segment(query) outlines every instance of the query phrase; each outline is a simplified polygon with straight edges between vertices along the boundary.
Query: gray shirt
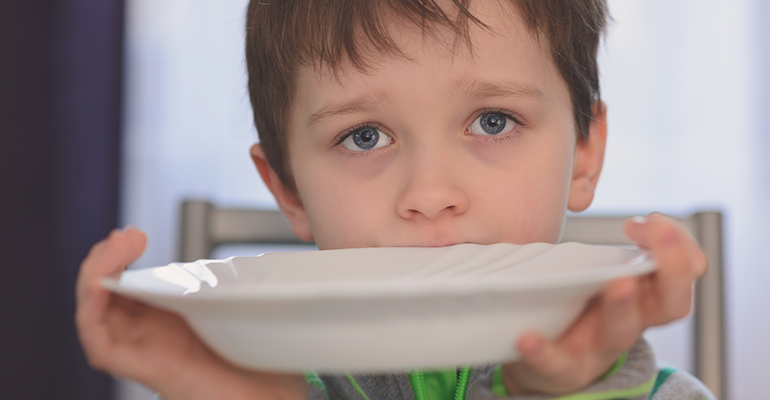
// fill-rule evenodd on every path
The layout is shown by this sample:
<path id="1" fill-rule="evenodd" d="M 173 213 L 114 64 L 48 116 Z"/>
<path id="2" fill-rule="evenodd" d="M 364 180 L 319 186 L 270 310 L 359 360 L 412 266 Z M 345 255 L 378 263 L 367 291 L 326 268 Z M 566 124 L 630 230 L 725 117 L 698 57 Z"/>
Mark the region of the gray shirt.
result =
<path id="1" fill-rule="evenodd" d="M 511 400 L 544 400 L 548 399 L 595 400 L 626 399 L 633 400 L 693 400 L 716 399 L 705 386 L 689 374 L 668 368 L 660 369 L 656 366 L 655 358 L 651 348 L 644 340 L 640 340 L 629 350 L 628 357 L 620 368 L 610 376 L 594 383 L 579 392 L 563 396 L 530 395 L 506 397 Z M 404 372 L 395 374 L 364 374 L 348 376 L 330 375 L 323 375 L 309 385 L 308 400 L 415 400 L 414 394 L 408 374 Z M 486 365 L 472 368 L 465 400 L 497 400 L 502 398 L 492 391 L 494 371 L 497 365 Z"/>

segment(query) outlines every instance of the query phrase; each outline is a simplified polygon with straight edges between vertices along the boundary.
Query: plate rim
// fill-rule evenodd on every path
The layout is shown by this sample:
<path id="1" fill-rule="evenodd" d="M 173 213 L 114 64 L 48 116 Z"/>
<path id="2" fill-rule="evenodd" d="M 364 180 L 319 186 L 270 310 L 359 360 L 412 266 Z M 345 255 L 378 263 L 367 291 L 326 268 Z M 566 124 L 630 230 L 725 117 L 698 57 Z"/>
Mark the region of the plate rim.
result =
<path id="1" fill-rule="evenodd" d="M 418 298 L 448 296 L 470 296 L 482 294 L 514 292 L 526 292 L 592 285 L 627 276 L 637 276 L 652 272 L 657 268 L 657 262 L 647 250 L 639 249 L 639 254 L 623 262 L 603 265 L 584 271 L 562 273 L 556 276 L 550 275 L 530 276 L 524 277 L 487 275 L 475 277 L 444 277 L 440 279 L 421 279 L 412 281 L 393 279 L 383 280 L 310 283 L 273 284 L 260 287 L 260 291 L 253 290 L 256 286 L 231 287 L 227 290 L 208 290 L 185 294 L 162 293 L 134 288 L 128 288 L 120 285 L 120 274 L 102 278 L 100 282 L 101 286 L 112 292 L 141 299 L 150 297 L 165 301 L 200 302 L 265 301 L 301 301 L 311 299 L 351 299 Z"/>

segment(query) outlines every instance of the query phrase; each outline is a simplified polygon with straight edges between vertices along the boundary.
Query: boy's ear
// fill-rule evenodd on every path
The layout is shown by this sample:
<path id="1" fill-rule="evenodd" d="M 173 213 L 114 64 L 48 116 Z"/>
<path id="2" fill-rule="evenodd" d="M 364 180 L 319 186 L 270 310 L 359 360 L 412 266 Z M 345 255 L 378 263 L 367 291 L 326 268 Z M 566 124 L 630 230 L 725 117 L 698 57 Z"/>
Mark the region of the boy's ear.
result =
<path id="1" fill-rule="evenodd" d="M 295 192 L 281 181 L 276 173 L 269 164 L 259 143 L 252 146 L 250 151 L 252 159 L 259 172 L 264 182 L 273 195 L 281 211 L 288 220 L 291 225 L 296 236 L 302 240 L 307 241 L 312 241 L 313 239 L 307 215 L 301 200 Z"/>
<path id="2" fill-rule="evenodd" d="M 595 102 L 593 109 L 593 118 L 589 126 L 589 136 L 583 140 L 578 140 L 575 151 L 572 174 L 572 179 L 569 192 L 568 207 L 570 211 L 577 212 L 585 210 L 592 202 L 596 187 L 603 164 L 605 150 L 607 129 L 606 122 L 606 105 L 602 102 Z"/>

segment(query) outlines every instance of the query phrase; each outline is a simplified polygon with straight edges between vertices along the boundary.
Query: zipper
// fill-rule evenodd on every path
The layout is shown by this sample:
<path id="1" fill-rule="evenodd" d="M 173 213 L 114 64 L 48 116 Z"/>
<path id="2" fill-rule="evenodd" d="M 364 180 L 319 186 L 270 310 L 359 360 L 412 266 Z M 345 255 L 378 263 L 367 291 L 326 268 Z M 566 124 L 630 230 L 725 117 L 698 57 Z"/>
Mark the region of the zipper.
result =
<path id="1" fill-rule="evenodd" d="M 409 374 L 416 400 L 429 400 L 425 379 L 424 375 L 422 371 L 414 371 Z M 453 400 L 464 400 L 470 375 L 471 366 L 465 366 L 459 373 L 456 383 L 455 392 Z"/>
<path id="2" fill-rule="evenodd" d="M 424 375 L 422 371 L 413 371 L 408 374 L 412 385 L 415 397 L 415 400 L 430 400 L 428 396 L 427 388 Z M 470 366 L 465 366 L 459 373 L 456 383 L 455 392 L 453 400 L 464 400 L 470 376 L 471 368 Z M 344 373 L 357 392 L 366 400 L 370 400 L 370 399 L 358 384 L 350 373 L 346 372 Z"/>

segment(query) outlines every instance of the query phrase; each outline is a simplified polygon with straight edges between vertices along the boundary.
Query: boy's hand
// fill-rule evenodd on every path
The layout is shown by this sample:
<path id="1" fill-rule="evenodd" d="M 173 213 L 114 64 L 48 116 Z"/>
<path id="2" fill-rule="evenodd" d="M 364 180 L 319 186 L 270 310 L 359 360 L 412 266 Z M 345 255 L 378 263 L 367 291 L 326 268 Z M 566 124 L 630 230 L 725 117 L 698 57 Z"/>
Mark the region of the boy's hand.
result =
<path id="1" fill-rule="evenodd" d="M 81 266 L 76 289 L 77 300 L 76 323 L 80 340 L 90 364 L 96 368 L 141 382 L 160 392 L 164 399 L 243 399 L 250 398 L 295 399 L 305 398 L 307 389 L 304 377 L 246 370 L 229 364 L 206 347 L 179 316 L 111 293 L 100 286 L 100 279 L 120 272 L 143 253 L 146 242 L 146 236 L 134 228 L 121 231 L 114 231 L 104 240 L 94 246 Z"/>
<path id="2" fill-rule="evenodd" d="M 673 220 L 660 214 L 653 214 L 645 219 L 635 218 L 628 221 L 625 227 L 626 235 L 640 247 L 650 250 L 658 265 L 657 270 L 645 276 L 619 279 L 611 283 L 600 295 L 593 299 L 581 317 L 564 333 L 554 341 L 549 341 L 535 333 L 527 333 L 516 343 L 523 360 L 503 365 L 502 370 L 505 383 L 511 395 L 535 393 L 560 394 L 578 390 L 594 382 L 608 371 L 620 356 L 636 342 L 647 327 L 664 324 L 686 316 L 690 312 L 693 282 L 705 273 L 707 266 L 707 258 L 690 234 Z"/>

